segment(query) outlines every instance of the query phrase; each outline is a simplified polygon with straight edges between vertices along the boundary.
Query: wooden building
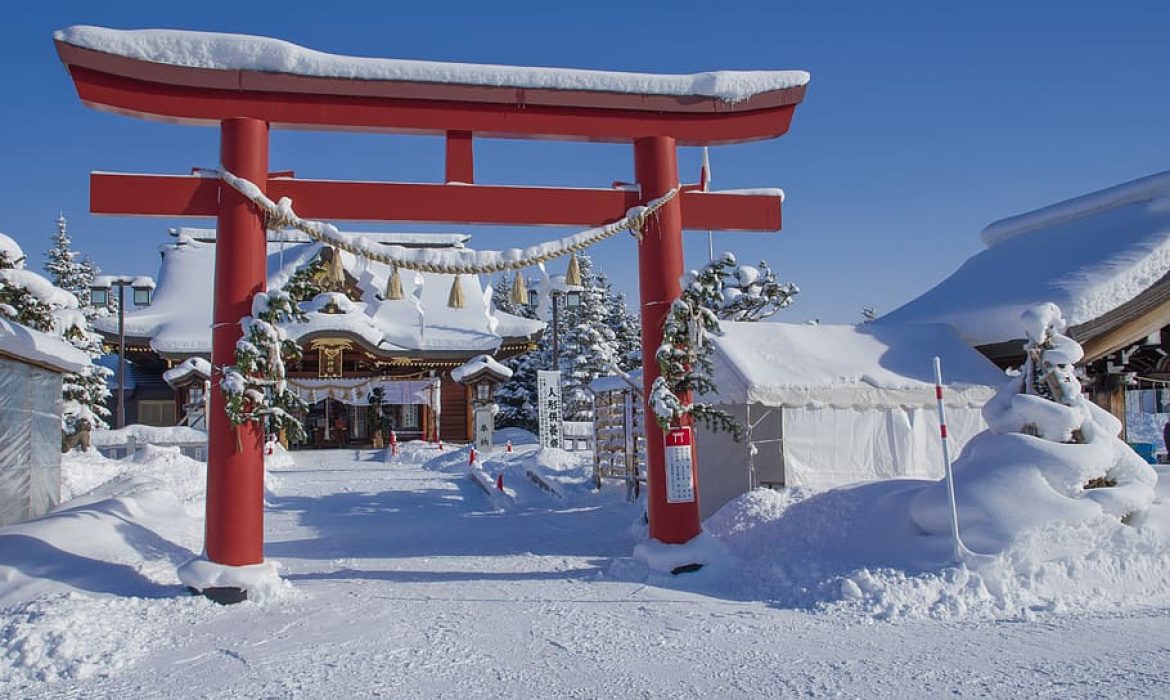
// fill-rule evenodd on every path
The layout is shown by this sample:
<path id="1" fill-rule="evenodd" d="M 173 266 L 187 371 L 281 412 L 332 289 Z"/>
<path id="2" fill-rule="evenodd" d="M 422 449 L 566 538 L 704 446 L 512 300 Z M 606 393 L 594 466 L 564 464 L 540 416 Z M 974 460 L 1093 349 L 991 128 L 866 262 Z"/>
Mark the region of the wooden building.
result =
<path id="1" fill-rule="evenodd" d="M 544 323 L 496 311 L 485 305 L 483 284 L 475 277 L 407 273 L 392 281 L 393 271 L 388 265 L 364 260 L 308 240 L 297 233 L 270 234 L 268 249 L 268 289 L 281 289 L 308 278 L 318 293 L 301 303 L 307 318 L 286 328 L 303 350 L 303 359 L 288 366 L 288 382 L 312 407 L 305 419 L 309 447 L 368 444 L 372 432 L 367 409 L 370 393 L 379 386 L 383 391 L 388 424 L 404 439 L 438 435 L 453 442 L 473 439 L 470 390 L 450 379 L 450 371 L 485 352 L 500 360 L 534 348 Z M 161 247 L 162 260 L 152 304 L 125 313 L 126 353 L 137 377 L 159 376 L 193 358 L 211 357 L 212 289 L 215 254 L 213 229 L 175 229 L 176 241 Z M 175 386 L 169 390 L 176 423 L 187 423 L 200 403 L 207 369 L 199 370 L 200 363 L 186 363 L 187 371 L 170 373 Z M 444 248 L 462 247 L 469 237 L 461 234 L 360 234 L 389 246 Z M 112 347 L 117 348 L 117 315 L 112 315 L 96 324 Z M 461 300 L 453 305 L 452 284 L 462 285 Z M 129 396 L 128 414 L 145 415 Z"/>

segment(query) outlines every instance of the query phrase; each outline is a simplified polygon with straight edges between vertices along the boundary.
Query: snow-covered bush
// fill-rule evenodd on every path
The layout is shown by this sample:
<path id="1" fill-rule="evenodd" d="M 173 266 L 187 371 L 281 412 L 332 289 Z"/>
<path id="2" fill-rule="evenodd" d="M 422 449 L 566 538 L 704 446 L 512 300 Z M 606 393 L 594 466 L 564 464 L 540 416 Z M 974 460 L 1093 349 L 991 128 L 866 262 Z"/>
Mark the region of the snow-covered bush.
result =
<path id="1" fill-rule="evenodd" d="M 1103 517 L 1128 522 L 1137 518 L 1153 502 L 1156 472 L 1120 439 L 1121 422 L 1082 396 L 1070 366 L 1083 356 L 1081 346 L 1061 332 L 1065 326 L 1059 309 L 1050 304 L 1028 309 L 1023 318 L 1028 338 L 1028 360 L 1023 372 L 1006 383 L 985 406 L 982 413 L 990 428 L 970 441 L 953 466 L 962 536 L 968 546 L 981 553 L 999 553 L 1026 532 L 1056 523 L 1087 523 Z M 950 523 L 945 488 L 941 482 L 913 499 L 913 521 L 926 532 L 940 534 L 949 532 Z"/>

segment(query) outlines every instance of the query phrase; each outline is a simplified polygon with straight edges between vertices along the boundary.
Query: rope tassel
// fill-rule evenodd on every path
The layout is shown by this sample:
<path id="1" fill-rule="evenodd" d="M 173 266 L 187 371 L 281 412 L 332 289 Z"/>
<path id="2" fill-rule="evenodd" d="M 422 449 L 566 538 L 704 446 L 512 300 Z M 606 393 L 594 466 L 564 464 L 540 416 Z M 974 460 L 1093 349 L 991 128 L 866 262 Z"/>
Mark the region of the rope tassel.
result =
<path id="1" fill-rule="evenodd" d="M 522 273 L 517 271 L 514 278 L 511 294 L 511 302 L 519 306 L 528 304 L 528 293 Z"/>
<path id="2" fill-rule="evenodd" d="M 582 286 L 582 279 L 579 260 L 575 252 L 570 259 L 565 277 L 565 284 L 572 286 Z"/>
<path id="3" fill-rule="evenodd" d="M 451 308 L 464 308 L 464 298 L 462 286 L 462 276 L 456 273 L 449 296 L 447 305 Z"/>
<path id="4" fill-rule="evenodd" d="M 391 274 L 388 280 L 384 297 L 388 300 L 400 300 L 404 298 L 404 291 L 398 266 L 394 266 Z"/>

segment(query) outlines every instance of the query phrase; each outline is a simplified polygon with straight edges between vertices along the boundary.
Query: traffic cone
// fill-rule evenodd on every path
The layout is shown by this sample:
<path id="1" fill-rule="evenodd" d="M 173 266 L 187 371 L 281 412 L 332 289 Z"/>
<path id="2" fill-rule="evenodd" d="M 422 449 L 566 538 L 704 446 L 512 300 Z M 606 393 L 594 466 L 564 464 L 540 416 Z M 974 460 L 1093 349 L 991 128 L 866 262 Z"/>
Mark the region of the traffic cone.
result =
<path id="1" fill-rule="evenodd" d="M 443 443 L 441 439 L 441 437 L 438 441 L 438 449 L 439 451 L 443 451 Z"/>
<path id="2" fill-rule="evenodd" d="M 504 492 L 503 476 L 501 472 L 497 477 L 496 485 L 497 491 Z"/>
<path id="3" fill-rule="evenodd" d="M 506 444 L 506 451 L 507 453 L 511 453 L 513 452 L 513 448 L 511 440 L 508 440 Z"/>
<path id="4" fill-rule="evenodd" d="M 477 459 L 476 450 L 473 445 L 470 450 L 469 459 L 469 465 L 474 465 Z"/>

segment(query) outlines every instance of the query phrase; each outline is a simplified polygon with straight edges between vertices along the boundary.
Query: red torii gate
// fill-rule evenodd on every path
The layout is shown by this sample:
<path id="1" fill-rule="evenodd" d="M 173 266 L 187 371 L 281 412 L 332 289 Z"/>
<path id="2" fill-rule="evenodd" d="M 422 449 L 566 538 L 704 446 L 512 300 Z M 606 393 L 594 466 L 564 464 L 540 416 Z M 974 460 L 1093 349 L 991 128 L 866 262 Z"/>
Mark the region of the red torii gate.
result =
<path id="1" fill-rule="evenodd" d="M 599 226 L 622 218 L 630 207 L 651 201 L 678 186 L 676 146 L 739 143 L 783 136 L 804 93 L 805 74 L 731 101 L 711 95 L 528 86 L 388 79 L 358 79 L 276 72 L 246 67 L 190 67 L 90 38 L 129 36 L 136 33 L 75 27 L 55 35 L 56 48 L 84 104 L 97 109 L 163 122 L 220 127 L 222 167 L 258 185 L 269 198 L 291 197 L 301 217 L 330 220 Z M 264 219 L 256 207 L 218 179 L 191 175 L 138 175 L 93 172 L 91 176 L 91 212 L 98 214 L 218 218 L 212 361 L 218 367 L 234 363 L 234 346 L 241 334 L 239 320 L 250 313 L 252 296 L 266 287 Z M 782 226 L 779 194 L 718 194 L 686 189 L 649 219 L 638 247 L 645 391 L 660 374 L 655 357 L 669 305 L 679 297 L 683 267 L 682 229 L 776 231 Z M 446 184 L 300 180 L 268 171 L 268 132 L 270 127 L 446 135 Z M 205 555 L 214 566 L 244 567 L 263 563 L 263 435 L 254 422 L 241 426 L 238 449 L 217 383 L 211 396 Z M 473 185 L 473 137 L 528 138 L 633 143 L 636 180 L 641 190 L 558 188 Z M 653 421 L 647 421 L 650 536 L 666 543 L 685 543 L 700 532 L 697 477 L 692 502 L 669 503 L 666 496 L 663 434 Z M 202 41 L 215 35 L 173 32 L 175 40 Z"/>

